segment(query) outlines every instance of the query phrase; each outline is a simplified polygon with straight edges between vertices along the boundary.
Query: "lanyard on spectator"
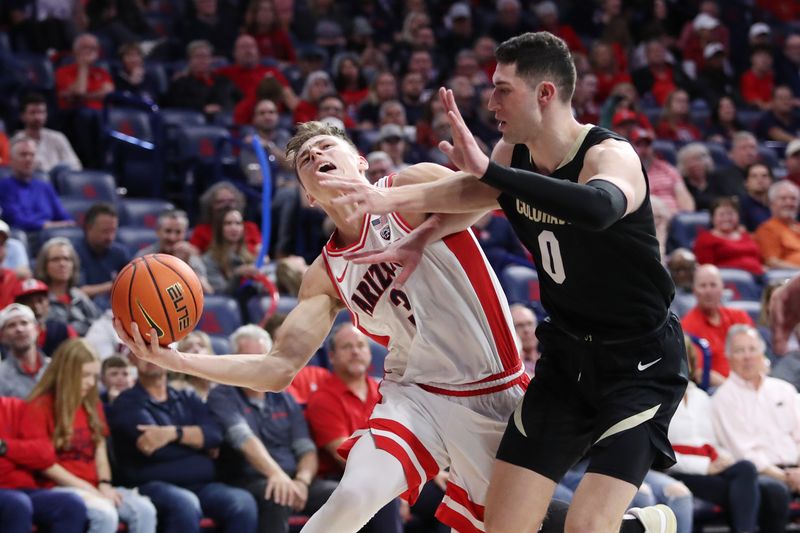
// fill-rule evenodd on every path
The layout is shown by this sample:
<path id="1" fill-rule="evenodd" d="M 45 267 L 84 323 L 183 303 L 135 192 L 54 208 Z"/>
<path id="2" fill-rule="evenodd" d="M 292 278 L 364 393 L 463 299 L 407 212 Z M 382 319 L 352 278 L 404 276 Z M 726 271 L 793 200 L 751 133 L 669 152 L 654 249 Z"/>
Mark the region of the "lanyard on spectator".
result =
<path id="1" fill-rule="evenodd" d="M 261 247 L 256 262 L 256 267 L 260 269 L 263 267 L 265 259 L 269 249 L 271 234 L 271 207 L 272 183 L 271 168 L 265 151 L 257 135 L 253 135 L 252 144 L 260 166 L 263 180 L 262 185 L 262 213 L 261 228 L 262 238 Z"/>

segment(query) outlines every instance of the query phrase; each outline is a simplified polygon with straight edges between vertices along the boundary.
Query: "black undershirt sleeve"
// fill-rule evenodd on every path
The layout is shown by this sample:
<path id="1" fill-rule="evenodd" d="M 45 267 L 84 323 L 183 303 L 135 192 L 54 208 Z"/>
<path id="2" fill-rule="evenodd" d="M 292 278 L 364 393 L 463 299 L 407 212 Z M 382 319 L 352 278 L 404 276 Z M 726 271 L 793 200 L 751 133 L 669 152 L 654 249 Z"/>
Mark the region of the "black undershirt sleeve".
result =
<path id="1" fill-rule="evenodd" d="M 623 192 L 614 184 L 606 180 L 596 179 L 584 184 L 553 178 L 529 171 L 502 166 L 494 162 L 490 162 L 487 171 L 480 180 L 490 186 L 526 202 L 535 208 L 583 229 L 594 231 L 605 230 L 623 217 L 627 208 L 627 200 Z"/>

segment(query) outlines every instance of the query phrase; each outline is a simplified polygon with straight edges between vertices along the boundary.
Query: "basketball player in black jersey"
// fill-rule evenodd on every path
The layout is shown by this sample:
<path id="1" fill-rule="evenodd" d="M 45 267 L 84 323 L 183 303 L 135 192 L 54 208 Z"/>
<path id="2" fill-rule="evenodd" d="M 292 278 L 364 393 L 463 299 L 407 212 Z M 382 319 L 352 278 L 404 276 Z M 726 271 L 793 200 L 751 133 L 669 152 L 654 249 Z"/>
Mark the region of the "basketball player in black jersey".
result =
<path id="1" fill-rule="evenodd" d="M 489 103 L 503 136 L 488 159 L 462 120 L 451 91 L 440 91 L 451 124 L 453 143 L 444 142 L 439 146 L 462 172 L 440 181 L 387 190 L 353 187 L 331 175 L 327 184 L 343 189 L 339 202 L 356 204 L 355 217 L 401 210 L 448 213 L 501 208 L 537 262 L 543 304 L 550 317 L 537 330 L 543 353 L 525 397 L 511 418 L 498 453 L 487 499 L 485 518 L 487 532 L 535 532 L 540 525 L 557 482 L 576 461 L 588 453 L 589 466 L 568 513 L 566 531 L 616 532 L 626 509 L 649 468 L 671 466 L 675 459 L 667 437 L 668 424 L 688 384 L 682 332 L 677 318 L 668 311 L 675 287 L 660 261 L 645 170 L 630 143 L 613 132 L 574 121 L 570 105 L 576 73 L 566 44 L 550 33 L 522 34 L 503 43 L 496 52 L 498 64 L 493 80 L 495 88 Z M 399 261 L 421 244 L 412 240 L 397 248 Z M 664 523 L 648 531 L 675 531 Z"/>

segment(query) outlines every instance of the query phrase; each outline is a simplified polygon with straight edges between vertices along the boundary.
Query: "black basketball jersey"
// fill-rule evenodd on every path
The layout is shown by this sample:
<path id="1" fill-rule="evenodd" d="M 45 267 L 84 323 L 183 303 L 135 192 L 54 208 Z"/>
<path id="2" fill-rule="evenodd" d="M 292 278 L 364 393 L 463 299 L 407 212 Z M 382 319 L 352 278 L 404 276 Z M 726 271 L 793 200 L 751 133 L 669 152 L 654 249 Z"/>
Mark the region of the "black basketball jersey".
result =
<path id="1" fill-rule="evenodd" d="M 541 300 L 554 325 L 577 334 L 597 334 L 600 338 L 615 339 L 633 337 L 652 330 L 665 321 L 674 292 L 674 286 L 668 273 L 661 262 L 647 184 L 648 194 L 640 207 L 605 230 L 591 231 L 580 229 L 544 212 L 513 196 L 503 193 L 497 199 L 523 243 L 534 256 L 539 276 Z M 598 127 L 591 127 L 573 158 L 549 175 L 554 178 L 577 182 L 587 149 L 609 138 L 628 142 L 611 131 Z M 523 143 L 514 147 L 511 167 L 539 172 L 527 148 Z"/>

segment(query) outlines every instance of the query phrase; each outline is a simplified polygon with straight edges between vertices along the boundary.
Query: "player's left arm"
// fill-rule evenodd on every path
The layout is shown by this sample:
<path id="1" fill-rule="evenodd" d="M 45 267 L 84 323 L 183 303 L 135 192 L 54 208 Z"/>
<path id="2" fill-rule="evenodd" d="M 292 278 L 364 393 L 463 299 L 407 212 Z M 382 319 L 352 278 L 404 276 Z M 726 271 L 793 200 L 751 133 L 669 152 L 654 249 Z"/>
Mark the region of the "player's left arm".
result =
<path id="1" fill-rule="evenodd" d="M 522 200 L 540 210 L 583 229 L 597 231 L 606 229 L 626 215 L 636 210 L 644 202 L 646 187 L 639 158 L 627 143 L 609 139 L 587 150 L 579 183 L 554 178 L 537 173 L 504 166 L 491 162 L 481 179 L 484 183 Z"/>

